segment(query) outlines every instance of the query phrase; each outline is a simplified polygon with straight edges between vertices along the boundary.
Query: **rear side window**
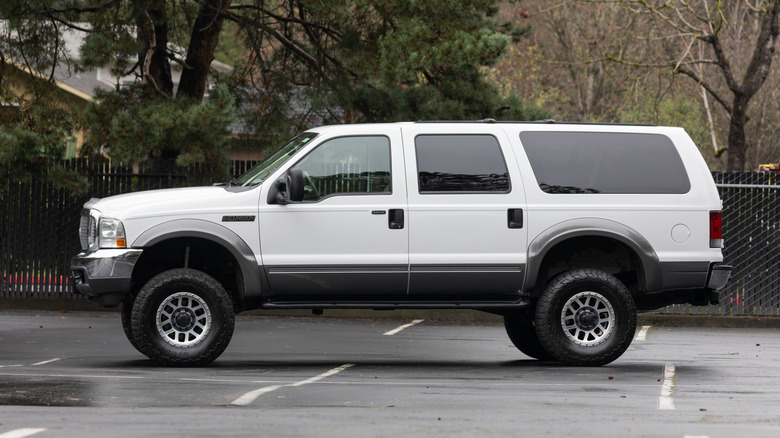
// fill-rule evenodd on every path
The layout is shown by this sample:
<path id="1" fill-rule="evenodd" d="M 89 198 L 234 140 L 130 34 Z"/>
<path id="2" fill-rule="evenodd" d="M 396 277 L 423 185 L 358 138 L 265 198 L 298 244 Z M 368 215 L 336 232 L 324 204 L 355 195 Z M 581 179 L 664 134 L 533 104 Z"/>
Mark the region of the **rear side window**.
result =
<path id="1" fill-rule="evenodd" d="M 672 141 L 667 136 L 655 134 L 569 132 L 521 132 L 520 138 L 541 189 L 548 193 L 654 194 L 683 194 L 690 190 L 690 181 L 681 159 Z"/>
<path id="2" fill-rule="evenodd" d="M 507 167 L 497 139 L 490 135 L 420 135 L 415 138 L 417 160 L 419 189 L 420 193 L 507 193 L 510 189 L 510 185 Z"/>

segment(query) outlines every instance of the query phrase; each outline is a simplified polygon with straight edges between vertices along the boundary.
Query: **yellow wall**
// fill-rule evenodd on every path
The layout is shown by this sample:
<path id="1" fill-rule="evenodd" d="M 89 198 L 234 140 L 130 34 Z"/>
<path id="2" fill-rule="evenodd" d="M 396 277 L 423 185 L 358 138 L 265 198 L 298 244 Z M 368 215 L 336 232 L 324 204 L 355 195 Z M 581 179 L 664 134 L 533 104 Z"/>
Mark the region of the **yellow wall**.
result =
<path id="1" fill-rule="evenodd" d="M 29 98 L 35 81 L 41 81 L 48 80 L 48 77 L 36 72 L 30 73 L 28 69 L 22 65 L 14 62 L 9 62 L 6 65 L 2 80 L 4 86 L 10 91 L 11 97 L 11 101 L 4 101 L 1 103 L 5 105 L 12 104 L 17 104 Z M 55 81 L 56 88 L 54 99 L 60 107 L 67 109 L 75 114 L 83 114 L 87 106 L 93 99 L 89 94 L 76 89 L 60 81 Z M 82 130 L 78 129 L 73 133 L 76 139 L 77 150 L 80 150 L 85 140 L 85 134 Z"/>

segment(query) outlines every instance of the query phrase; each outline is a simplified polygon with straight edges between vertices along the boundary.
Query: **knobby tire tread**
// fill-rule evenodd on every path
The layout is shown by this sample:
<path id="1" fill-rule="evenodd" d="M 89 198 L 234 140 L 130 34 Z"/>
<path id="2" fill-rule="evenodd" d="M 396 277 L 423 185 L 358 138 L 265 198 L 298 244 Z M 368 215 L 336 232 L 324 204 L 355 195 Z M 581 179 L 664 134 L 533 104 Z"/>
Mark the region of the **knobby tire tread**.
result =
<path id="1" fill-rule="evenodd" d="M 523 317 L 506 315 L 504 318 L 504 325 L 508 336 L 513 345 L 522 353 L 534 359 L 544 361 L 548 361 L 553 359 L 551 355 L 545 351 L 539 340 L 531 317 Z"/>
<path id="2" fill-rule="evenodd" d="M 235 323 L 235 315 L 231 299 L 220 283 L 208 275 L 199 271 L 187 269 L 174 269 L 162 273 L 151 279 L 141 290 L 135 300 L 132 315 L 132 332 L 139 351 L 157 363 L 163 366 L 184 367 L 195 367 L 208 365 L 222 354 L 231 340 Z M 202 283 L 220 308 L 211 310 L 212 316 L 216 310 L 224 313 L 219 318 L 223 320 L 222 327 L 213 327 L 209 337 L 203 341 L 210 344 L 209 348 L 196 356 L 182 354 L 191 352 L 190 348 L 177 348 L 172 346 L 161 344 L 163 348 L 156 348 L 147 336 L 159 336 L 154 327 L 146 327 L 149 316 L 148 312 L 156 312 L 156 308 L 148 308 L 155 300 L 155 292 L 170 283 L 192 283 L 193 281 Z M 217 337 L 212 339 L 211 334 Z"/>
<path id="3" fill-rule="evenodd" d="M 618 279 L 608 273 L 594 269 L 577 269 L 565 273 L 559 276 L 547 287 L 537 303 L 535 320 L 537 333 L 540 343 L 551 356 L 565 365 L 578 366 L 599 366 L 607 364 L 619 358 L 630 346 L 636 329 L 636 309 L 630 293 Z M 607 344 L 601 353 L 593 354 L 581 354 L 568 347 L 570 342 L 560 327 L 560 308 L 567 298 L 566 290 L 576 284 L 593 284 L 605 286 L 613 291 L 617 300 L 607 296 L 615 309 L 618 332 L 613 332 L 608 340 L 604 340 Z"/>

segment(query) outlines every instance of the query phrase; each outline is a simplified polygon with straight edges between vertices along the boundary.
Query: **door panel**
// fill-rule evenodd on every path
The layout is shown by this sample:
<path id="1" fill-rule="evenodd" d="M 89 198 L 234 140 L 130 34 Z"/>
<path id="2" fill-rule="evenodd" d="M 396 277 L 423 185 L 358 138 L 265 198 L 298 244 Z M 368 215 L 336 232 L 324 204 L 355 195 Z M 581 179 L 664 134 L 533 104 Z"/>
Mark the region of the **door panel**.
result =
<path id="1" fill-rule="evenodd" d="M 494 129 L 469 126 L 470 131 L 454 135 L 452 126 L 432 124 L 419 124 L 404 132 L 404 140 L 409 194 L 410 270 L 410 294 L 457 294 L 464 295 L 517 294 L 523 287 L 527 240 L 527 233 L 522 221 L 522 211 L 526 208 L 522 181 L 514 163 L 514 156 L 505 137 Z"/>
<path id="2" fill-rule="evenodd" d="M 401 218 L 407 209 L 400 132 L 399 127 L 386 127 L 381 131 L 362 132 L 353 128 L 348 136 L 318 138 L 306 156 L 283 168 L 294 166 L 303 169 L 306 194 L 303 202 L 284 205 L 268 205 L 261 196 L 260 227 L 262 257 L 272 294 L 277 295 L 397 295 L 406 293 L 408 282 L 408 227 L 394 224 L 393 219 Z"/>

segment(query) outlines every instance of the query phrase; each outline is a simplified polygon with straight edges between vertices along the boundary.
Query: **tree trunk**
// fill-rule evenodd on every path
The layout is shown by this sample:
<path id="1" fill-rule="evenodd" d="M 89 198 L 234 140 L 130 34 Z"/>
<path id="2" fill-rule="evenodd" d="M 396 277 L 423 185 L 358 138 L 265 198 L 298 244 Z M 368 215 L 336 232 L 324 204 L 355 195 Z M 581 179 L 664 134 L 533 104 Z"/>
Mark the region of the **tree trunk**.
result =
<path id="1" fill-rule="evenodd" d="M 159 78 L 157 84 L 158 88 L 164 93 L 170 96 L 173 94 L 173 85 L 170 62 L 167 56 L 168 32 L 168 24 L 165 22 L 154 26 L 156 38 L 157 47 L 152 57 L 150 73 L 154 77 Z"/>
<path id="2" fill-rule="evenodd" d="M 201 101 L 204 97 L 210 67 L 214 58 L 214 54 L 219 38 L 224 18 L 223 14 L 230 4 L 230 0 L 205 0 L 201 4 L 198 16 L 194 24 L 188 49 L 187 55 L 178 90 L 178 96 L 186 96 Z"/>
<path id="3" fill-rule="evenodd" d="M 744 171 L 745 163 L 746 147 L 745 124 L 747 119 L 746 110 L 748 98 L 741 94 L 736 94 L 734 99 L 730 121 L 728 139 L 728 152 L 727 171 Z"/>
<path id="4" fill-rule="evenodd" d="M 139 11 L 136 19 L 139 37 L 144 43 L 144 49 L 139 55 L 139 63 L 142 67 L 143 81 L 145 85 L 144 93 L 146 97 L 153 98 L 161 96 L 171 96 L 173 91 L 173 84 L 170 63 L 167 56 L 168 32 L 167 20 L 164 11 L 154 9 Z"/>

